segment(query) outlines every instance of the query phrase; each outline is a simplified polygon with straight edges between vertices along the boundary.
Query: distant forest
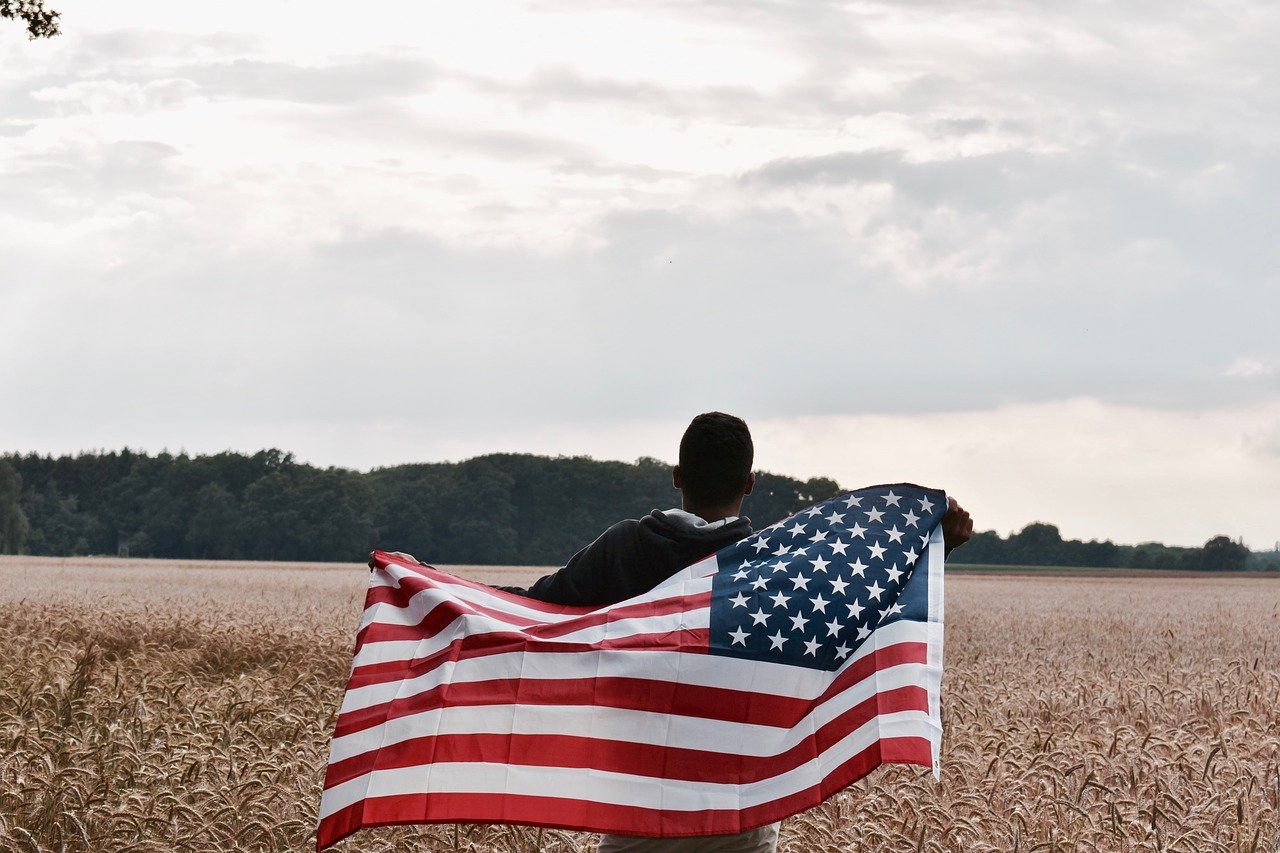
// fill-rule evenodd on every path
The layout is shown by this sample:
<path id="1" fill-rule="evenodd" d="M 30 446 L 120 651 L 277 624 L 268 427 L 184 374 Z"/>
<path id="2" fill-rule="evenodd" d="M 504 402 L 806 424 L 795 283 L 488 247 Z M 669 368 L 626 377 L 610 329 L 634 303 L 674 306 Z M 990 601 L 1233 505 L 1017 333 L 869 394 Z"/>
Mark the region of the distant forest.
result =
<path id="1" fill-rule="evenodd" d="M 455 463 L 408 464 L 362 472 L 303 464 L 281 450 L 199 456 L 141 453 L 128 450 L 58 457 L 10 454 L 0 456 L 0 553 L 66 556 L 98 554 L 175 558 L 356 561 L 374 548 L 408 551 L 430 563 L 559 565 L 615 521 L 678 504 L 667 463 L 644 457 L 632 464 L 579 458 L 497 453 Z M 1054 525 L 1036 522 L 1005 538 L 992 531 L 979 533 L 951 558 L 959 563 L 1231 570 L 1280 568 L 1280 553 L 1254 553 L 1223 535 L 1197 549 L 1149 543 L 1134 546 L 1063 539 Z M 802 480 L 759 471 L 757 486 L 743 508 L 758 529 L 841 490 L 833 479 Z"/>

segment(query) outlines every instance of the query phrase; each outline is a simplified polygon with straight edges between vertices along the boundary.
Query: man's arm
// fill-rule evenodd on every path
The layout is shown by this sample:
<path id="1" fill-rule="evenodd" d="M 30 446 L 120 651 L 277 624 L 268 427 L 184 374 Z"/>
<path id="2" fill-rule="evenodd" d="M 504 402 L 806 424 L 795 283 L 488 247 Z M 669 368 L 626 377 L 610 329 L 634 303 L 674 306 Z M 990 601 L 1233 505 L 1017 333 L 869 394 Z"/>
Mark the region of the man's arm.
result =
<path id="1" fill-rule="evenodd" d="M 971 538 L 973 530 L 973 522 L 968 512 L 962 508 L 954 498 L 948 497 L 948 510 L 944 516 L 942 522 L 944 536 L 945 552 L 948 556 L 956 548 L 961 546 Z"/>
<path id="2" fill-rule="evenodd" d="M 619 566 L 616 555 L 620 538 L 633 537 L 635 521 L 624 521 L 610 527 L 595 540 L 572 556 L 563 568 L 544 576 L 529 587 L 499 586 L 498 589 L 553 604 L 576 606 L 605 604 L 628 597 L 617 589 L 622 579 L 617 577 Z"/>
<path id="3" fill-rule="evenodd" d="M 498 589 L 553 604 L 583 606 L 612 603 L 630 596 L 634 591 L 628 589 L 627 578 L 622 576 L 622 565 L 616 557 L 620 541 L 634 536 L 634 526 L 638 523 L 633 520 L 613 525 L 590 544 L 573 555 L 564 567 L 541 578 L 528 588 L 512 586 L 494 586 Z M 422 564 L 415 556 L 402 552 L 389 552 L 405 561 Z M 369 568 L 376 568 L 372 553 L 369 560 Z"/>

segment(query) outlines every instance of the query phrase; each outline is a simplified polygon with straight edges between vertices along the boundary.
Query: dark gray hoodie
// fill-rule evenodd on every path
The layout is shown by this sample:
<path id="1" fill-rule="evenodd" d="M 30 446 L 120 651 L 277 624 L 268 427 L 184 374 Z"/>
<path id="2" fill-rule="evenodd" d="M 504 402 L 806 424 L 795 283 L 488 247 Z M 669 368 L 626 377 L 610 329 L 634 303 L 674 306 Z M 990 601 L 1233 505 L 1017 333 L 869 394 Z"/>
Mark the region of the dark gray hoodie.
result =
<path id="1" fill-rule="evenodd" d="M 645 592 L 675 573 L 752 532 L 749 518 L 741 517 L 709 524 L 702 519 L 681 510 L 655 511 L 641 519 L 627 519 L 611 526 L 593 542 L 575 554 L 563 568 L 538 580 L 530 588 L 500 587 L 505 590 L 550 603 L 580 606 L 612 604 Z"/>

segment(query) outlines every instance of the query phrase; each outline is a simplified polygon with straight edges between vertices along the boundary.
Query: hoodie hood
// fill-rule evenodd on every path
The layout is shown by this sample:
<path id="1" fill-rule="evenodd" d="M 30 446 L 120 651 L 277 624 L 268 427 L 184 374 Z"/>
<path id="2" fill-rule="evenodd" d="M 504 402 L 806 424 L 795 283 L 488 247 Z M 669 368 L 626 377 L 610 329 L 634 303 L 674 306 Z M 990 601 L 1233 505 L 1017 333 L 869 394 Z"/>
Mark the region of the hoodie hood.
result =
<path id="1" fill-rule="evenodd" d="M 710 522 L 684 510 L 674 509 L 665 511 L 655 510 L 639 522 L 641 529 L 647 535 L 669 540 L 674 544 L 705 547 L 707 553 L 717 550 L 750 534 L 752 530 L 749 518 L 741 516 Z"/>

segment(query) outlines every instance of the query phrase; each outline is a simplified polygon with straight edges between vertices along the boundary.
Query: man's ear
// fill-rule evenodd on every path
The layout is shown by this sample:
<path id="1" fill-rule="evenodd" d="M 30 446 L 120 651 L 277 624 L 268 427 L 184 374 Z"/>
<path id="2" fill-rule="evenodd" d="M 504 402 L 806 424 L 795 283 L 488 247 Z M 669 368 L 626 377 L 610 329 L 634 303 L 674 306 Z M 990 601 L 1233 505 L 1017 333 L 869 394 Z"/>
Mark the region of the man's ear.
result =
<path id="1" fill-rule="evenodd" d="M 681 471 L 679 465 L 675 465 L 672 470 L 672 483 L 674 488 L 678 490 L 682 490 L 681 475 Z"/>
<path id="2" fill-rule="evenodd" d="M 744 491 L 744 495 L 750 495 L 752 492 L 756 483 L 756 476 L 754 472 L 750 472 L 747 479 Z"/>

